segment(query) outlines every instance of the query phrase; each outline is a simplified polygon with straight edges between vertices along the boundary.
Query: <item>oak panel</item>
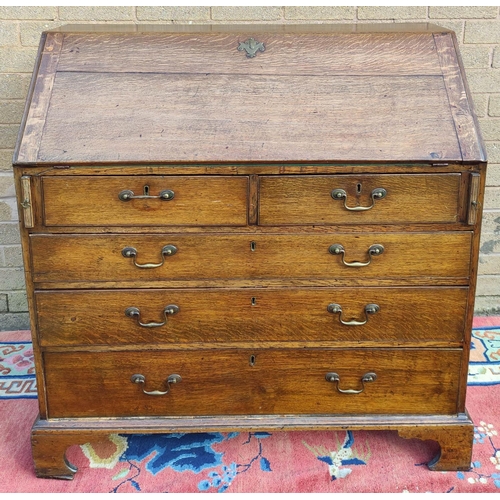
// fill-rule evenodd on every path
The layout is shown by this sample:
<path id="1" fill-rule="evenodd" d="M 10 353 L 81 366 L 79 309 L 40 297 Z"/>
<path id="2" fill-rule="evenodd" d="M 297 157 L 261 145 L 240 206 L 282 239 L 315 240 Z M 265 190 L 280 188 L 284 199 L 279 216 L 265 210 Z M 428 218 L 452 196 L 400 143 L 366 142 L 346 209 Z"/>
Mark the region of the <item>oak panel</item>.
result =
<path id="1" fill-rule="evenodd" d="M 78 73 L 60 72 L 56 76 L 37 160 L 43 162 L 151 162 L 166 163 L 171 162 L 320 161 L 462 161 L 461 154 L 442 76 L 333 76 L 203 74 Z"/>
<path id="2" fill-rule="evenodd" d="M 246 225 L 247 220 L 248 188 L 248 177 L 208 176 L 204 177 L 184 176 L 110 176 L 100 177 L 87 176 L 77 177 L 43 177 L 44 223 L 48 226 L 65 226 L 128 225 L 153 226 L 186 225 L 196 226 L 211 225 Z M 153 198 L 121 200 L 118 194 L 129 189 L 137 196 L 157 196 L 163 191 L 170 190 L 174 193 L 173 199 L 163 200 Z"/>
<path id="3" fill-rule="evenodd" d="M 460 185 L 461 177 L 458 173 L 443 174 L 373 175 L 369 174 L 324 176 L 263 176 L 260 181 L 259 223 L 264 225 L 309 224 L 432 223 L 451 223 L 459 220 Z M 380 187 L 387 191 L 385 198 L 375 199 L 373 208 L 365 211 L 351 211 L 345 208 L 370 207 L 373 203 L 372 192 Z M 336 189 L 343 189 L 347 195 L 347 199 L 334 199 L 331 192 Z"/>
<path id="4" fill-rule="evenodd" d="M 283 414 L 456 414 L 459 367 L 462 351 L 458 349 L 416 349 L 290 350 L 251 350 L 124 352 L 93 353 L 75 352 L 62 354 L 46 352 L 44 356 L 49 414 L 50 418 L 192 415 Z M 344 390 L 362 390 L 361 377 L 370 372 L 376 372 L 377 380 L 365 384 L 365 390 L 359 394 L 344 394 L 337 391 L 334 383 L 326 381 L 325 375 L 334 371 L 341 377 L 340 388 Z M 147 395 L 141 391 L 166 391 L 165 379 L 173 374 L 181 375 L 182 381 L 172 385 L 169 394 L 159 397 Z M 143 374 L 147 380 L 143 387 L 130 381 L 133 374 Z"/>
<path id="5" fill-rule="evenodd" d="M 309 278 L 340 279 L 424 277 L 468 278 L 470 273 L 471 232 L 387 233 L 365 233 L 258 235 L 176 234 L 154 235 L 133 234 L 127 235 L 36 235 L 30 236 L 33 265 L 33 279 L 35 283 L 81 282 L 81 287 L 93 287 L 92 283 L 99 282 L 157 280 L 166 284 L 178 280 L 223 279 Z M 163 266 L 144 270 L 135 266 L 132 258 L 123 257 L 122 251 L 129 246 L 137 250 L 136 262 L 140 265 L 160 263 L 162 247 L 173 244 L 178 250 L 174 255 L 166 256 Z M 371 263 L 363 267 L 349 267 L 342 263 L 369 262 L 368 249 L 375 244 L 384 246 L 384 252 L 371 258 Z M 346 255 L 330 254 L 330 247 L 335 244 L 343 245 Z"/>
<path id="6" fill-rule="evenodd" d="M 123 72 L 193 73 L 265 74 L 270 75 L 330 75 L 368 73 L 383 75 L 442 75 L 433 39 L 430 33 L 409 33 L 405 36 L 395 33 L 364 34 L 304 33 L 265 33 L 256 26 L 253 32 L 239 32 L 236 26 L 235 33 L 231 33 L 139 34 L 132 36 L 125 34 L 66 34 L 58 71 Z M 257 52 L 256 58 L 247 58 L 243 52 L 237 50 L 240 43 L 247 40 L 252 36 L 265 45 L 265 52 Z"/>
<path id="7" fill-rule="evenodd" d="M 411 343 L 459 343 L 463 341 L 468 287 L 402 287 L 386 288 L 376 287 L 328 289 L 304 289 L 298 288 L 286 290 L 238 289 L 157 290 L 37 292 L 36 297 L 40 345 L 45 346 L 97 346 L 154 344 L 244 342 L 354 342 L 377 342 L 388 345 Z M 127 316 L 125 312 L 130 306 L 140 309 L 140 320 L 143 324 L 167 322 L 162 326 L 142 327 L 135 318 Z M 381 308 L 376 314 L 365 315 L 365 307 L 373 302 Z M 327 306 L 337 302 L 342 308 L 342 316 L 329 312 Z M 178 312 L 165 318 L 164 309 L 173 304 L 179 308 Z M 366 320 L 366 325 L 343 325 L 340 319 L 345 322 Z"/>

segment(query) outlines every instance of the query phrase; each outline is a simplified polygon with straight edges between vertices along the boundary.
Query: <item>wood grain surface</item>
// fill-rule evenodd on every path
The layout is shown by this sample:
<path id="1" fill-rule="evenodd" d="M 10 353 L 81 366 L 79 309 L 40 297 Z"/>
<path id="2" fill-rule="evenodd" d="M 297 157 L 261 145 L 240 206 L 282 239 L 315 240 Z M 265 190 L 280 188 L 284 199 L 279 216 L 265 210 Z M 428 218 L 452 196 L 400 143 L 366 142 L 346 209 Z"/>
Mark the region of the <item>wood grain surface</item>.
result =
<path id="1" fill-rule="evenodd" d="M 77 351 L 65 354 L 48 352 L 44 353 L 48 398 L 49 418 L 90 417 L 109 417 L 167 415 L 308 414 L 450 414 L 456 412 L 456 404 L 461 350 L 442 349 L 314 350 L 235 349 L 214 351 L 178 351 L 86 353 Z M 146 377 L 145 391 L 166 391 L 165 379 L 174 373 L 180 375 L 183 381 L 171 386 L 171 391 L 165 396 L 151 396 L 143 393 L 143 387 L 130 381 L 133 374 L 142 374 Z M 359 394 L 343 394 L 338 392 L 334 383 L 326 381 L 325 377 L 328 372 L 337 372 L 341 379 L 340 388 L 344 390 L 358 390 L 362 388 L 361 379 L 366 373 L 375 372 L 378 378 L 373 382 L 365 384 L 365 390 Z M 256 357 L 251 366 L 251 356 Z"/>
<path id="2" fill-rule="evenodd" d="M 74 177 L 43 177 L 44 223 L 48 226 L 79 226 L 116 225 L 157 226 L 180 225 L 201 226 L 205 225 L 218 226 L 230 225 L 243 226 L 247 224 L 248 190 L 248 177 L 182 176 L 138 176 Z M 135 196 L 143 196 L 146 186 L 150 196 L 158 196 L 163 190 L 171 190 L 174 194 L 173 199 L 165 200 L 151 198 L 122 201 L 118 195 L 125 190 L 132 190 Z"/>
<path id="3" fill-rule="evenodd" d="M 461 178 L 458 174 L 407 175 L 362 175 L 318 176 L 263 176 L 260 181 L 259 206 L 259 223 L 265 225 L 308 224 L 321 224 L 418 223 L 454 222 L 458 220 Z M 371 194 L 376 188 L 384 188 L 387 193 L 386 197 L 375 201 L 373 208 L 365 211 L 350 211 L 345 208 L 370 207 L 373 202 Z M 335 189 L 343 189 L 347 195 L 347 199 L 334 199 L 331 192 Z"/>
<path id="4" fill-rule="evenodd" d="M 466 307 L 467 287 L 403 287 L 383 288 L 377 287 L 353 288 L 339 287 L 331 289 L 307 289 L 299 288 L 283 290 L 239 289 L 156 290 L 37 292 L 36 297 L 40 345 L 45 346 L 90 346 L 182 344 L 189 349 L 189 344 L 275 342 L 299 342 L 313 346 L 317 342 L 349 342 L 359 346 L 366 342 L 376 343 L 380 346 L 409 344 L 420 345 L 454 343 L 458 346 L 463 341 Z M 164 308 L 171 304 L 177 305 L 180 311 L 167 317 L 166 325 L 157 327 L 140 327 L 136 319 L 124 315 L 127 307 L 138 307 L 142 323 L 165 322 Z M 367 321 L 365 325 L 342 325 L 340 314 L 333 314 L 326 309 L 333 302 L 342 306 L 342 321 Z M 375 302 L 381 309 L 375 314 L 365 315 L 365 306 Z"/>
<path id="5" fill-rule="evenodd" d="M 245 53 L 237 50 L 240 43 L 249 39 L 253 33 L 238 33 L 139 34 L 132 37 L 126 34 L 69 34 L 65 35 L 59 71 L 109 72 L 208 73 L 287 75 L 328 75 L 363 74 L 440 75 L 441 71 L 432 35 L 420 33 L 401 35 L 396 33 L 376 34 L 287 34 L 255 33 L 255 39 L 265 44 L 265 52 L 259 52 L 255 58 L 246 58 Z"/>
<path id="6" fill-rule="evenodd" d="M 442 76 L 333 76 L 204 74 L 102 73 L 60 72 L 56 78 L 37 160 L 45 162 L 83 162 L 106 161 L 122 162 L 231 161 L 383 161 L 462 160 Z"/>
<path id="7" fill-rule="evenodd" d="M 320 278 L 355 279 L 370 278 L 385 279 L 407 277 L 442 277 L 467 278 L 470 272 L 471 232 L 387 233 L 374 232 L 361 234 L 340 233 L 332 235 L 291 234 L 285 235 L 204 235 L 200 234 L 136 235 L 32 235 L 30 239 L 33 264 L 33 279 L 35 283 L 81 282 L 81 287 L 95 287 L 95 282 L 129 281 L 133 287 L 133 282 L 159 280 L 166 286 L 176 280 L 231 279 L 237 287 L 237 279 L 282 278 Z M 128 246 L 137 249 L 136 263 L 141 264 L 162 262 L 161 251 L 165 245 L 176 245 L 177 253 L 166 257 L 163 266 L 149 269 L 135 267 L 133 259 L 122 256 L 122 250 Z M 345 262 L 368 262 L 370 245 L 381 244 L 385 252 L 373 257 L 370 265 L 355 268 L 346 266 L 342 261 L 342 255 L 330 254 L 329 247 L 334 244 L 341 244 L 345 250 Z"/>

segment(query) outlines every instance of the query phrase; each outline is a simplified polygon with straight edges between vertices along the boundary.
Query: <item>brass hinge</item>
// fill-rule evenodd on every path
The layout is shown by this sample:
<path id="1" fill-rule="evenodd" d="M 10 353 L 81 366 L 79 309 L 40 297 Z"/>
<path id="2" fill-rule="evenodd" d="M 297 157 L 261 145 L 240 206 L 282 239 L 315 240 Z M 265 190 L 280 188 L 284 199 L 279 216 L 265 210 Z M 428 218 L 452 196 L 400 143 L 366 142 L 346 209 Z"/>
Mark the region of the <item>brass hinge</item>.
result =
<path id="1" fill-rule="evenodd" d="M 477 173 L 471 173 L 470 182 L 469 200 L 468 221 L 468 225 L 473 225 L 477 223 L 478 213 L 480 213 L 479 201 L 480 179 L 480 175 Z"/>
<path id="2" fill-rule="evenodd" d="M 32 205 L 31 186 L 31 176 L 21 176 L 21 192 L 22 200 L 20 204 L 23 209 L 24 224 L 26 228 L 34 228 L 33 213 Z"/>

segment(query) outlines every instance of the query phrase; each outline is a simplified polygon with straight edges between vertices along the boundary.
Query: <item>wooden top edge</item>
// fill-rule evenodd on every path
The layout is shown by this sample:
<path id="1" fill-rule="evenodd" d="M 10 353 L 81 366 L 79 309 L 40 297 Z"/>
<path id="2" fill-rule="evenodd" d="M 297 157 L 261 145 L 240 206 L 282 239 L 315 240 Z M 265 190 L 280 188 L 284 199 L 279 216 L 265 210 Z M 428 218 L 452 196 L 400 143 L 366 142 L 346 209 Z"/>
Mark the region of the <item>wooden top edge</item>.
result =
<path id="1" fill-rule="evenodd" d="M 16 167 L 28 167 L 32 168 L 43 167 L 69 168 L 88 167 L 104 168 L 109 167 L 140 168 L 169 167 L 198 167 L 202 168 L 219 167 L 225 168 L 244 167 L 275 167 L 279 166 L 288 167 L 343 167 L 350 168 L 354 166 L 361 167 L 375 167 L 379 165 L 401 167 L 428 166 L 436 167 L 454 165 L 476 165 L 488 163 L 483 159 L 473 159 L 464 161 L 461 157 L 453 159 L 442 159 L 433 161 L 426 159 L 420 159 L 396 160 L 392 159 L 360 160 L 333 160 L 313 161 L 309 160 L 283 161 L 271 161 L 267 160 L 257 161 L 198 161 L 194 163 L 183 161 L 152 161 L 91 161 L 87 162 L 83 161 L 22 161 L 18 160 L 12 163 Z"/>
<path id="2" fill-rule="evenodd" d="M 149 33 L 153 34 L 172 33 L 237 33 L 248 32 L 257 33 L 261 32 L 281 34 L 294 33 L 338 34 L 401 33 L 449 33 L 453 31 L 431 23 L 391 23 L 357 24 L 259 24 L 130 24 L 114 25 L 110 24 L 74 25 L 66 25 L 44 32 L 48 33 L 85 33 L 106 34 L 113 33 L 140 34 Z"/>

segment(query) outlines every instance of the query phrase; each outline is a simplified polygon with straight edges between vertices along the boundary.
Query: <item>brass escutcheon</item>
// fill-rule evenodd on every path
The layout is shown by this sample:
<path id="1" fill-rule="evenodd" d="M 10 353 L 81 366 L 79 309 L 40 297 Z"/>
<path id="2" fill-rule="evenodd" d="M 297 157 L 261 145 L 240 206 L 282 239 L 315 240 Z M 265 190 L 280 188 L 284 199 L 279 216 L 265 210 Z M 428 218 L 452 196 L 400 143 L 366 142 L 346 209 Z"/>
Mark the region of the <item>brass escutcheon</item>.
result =
<path id="1" fill-rule="evenodd" d="M 261 42 L 256 41 L 254 38 L 250 38 L 244 42 L 240 42 L 238 47 L 238 51 L 245 51 L 247 58 L 251 58 L 255 57 L 258 51 L 263 52 L 265 51 L 265 45 Z"/>

